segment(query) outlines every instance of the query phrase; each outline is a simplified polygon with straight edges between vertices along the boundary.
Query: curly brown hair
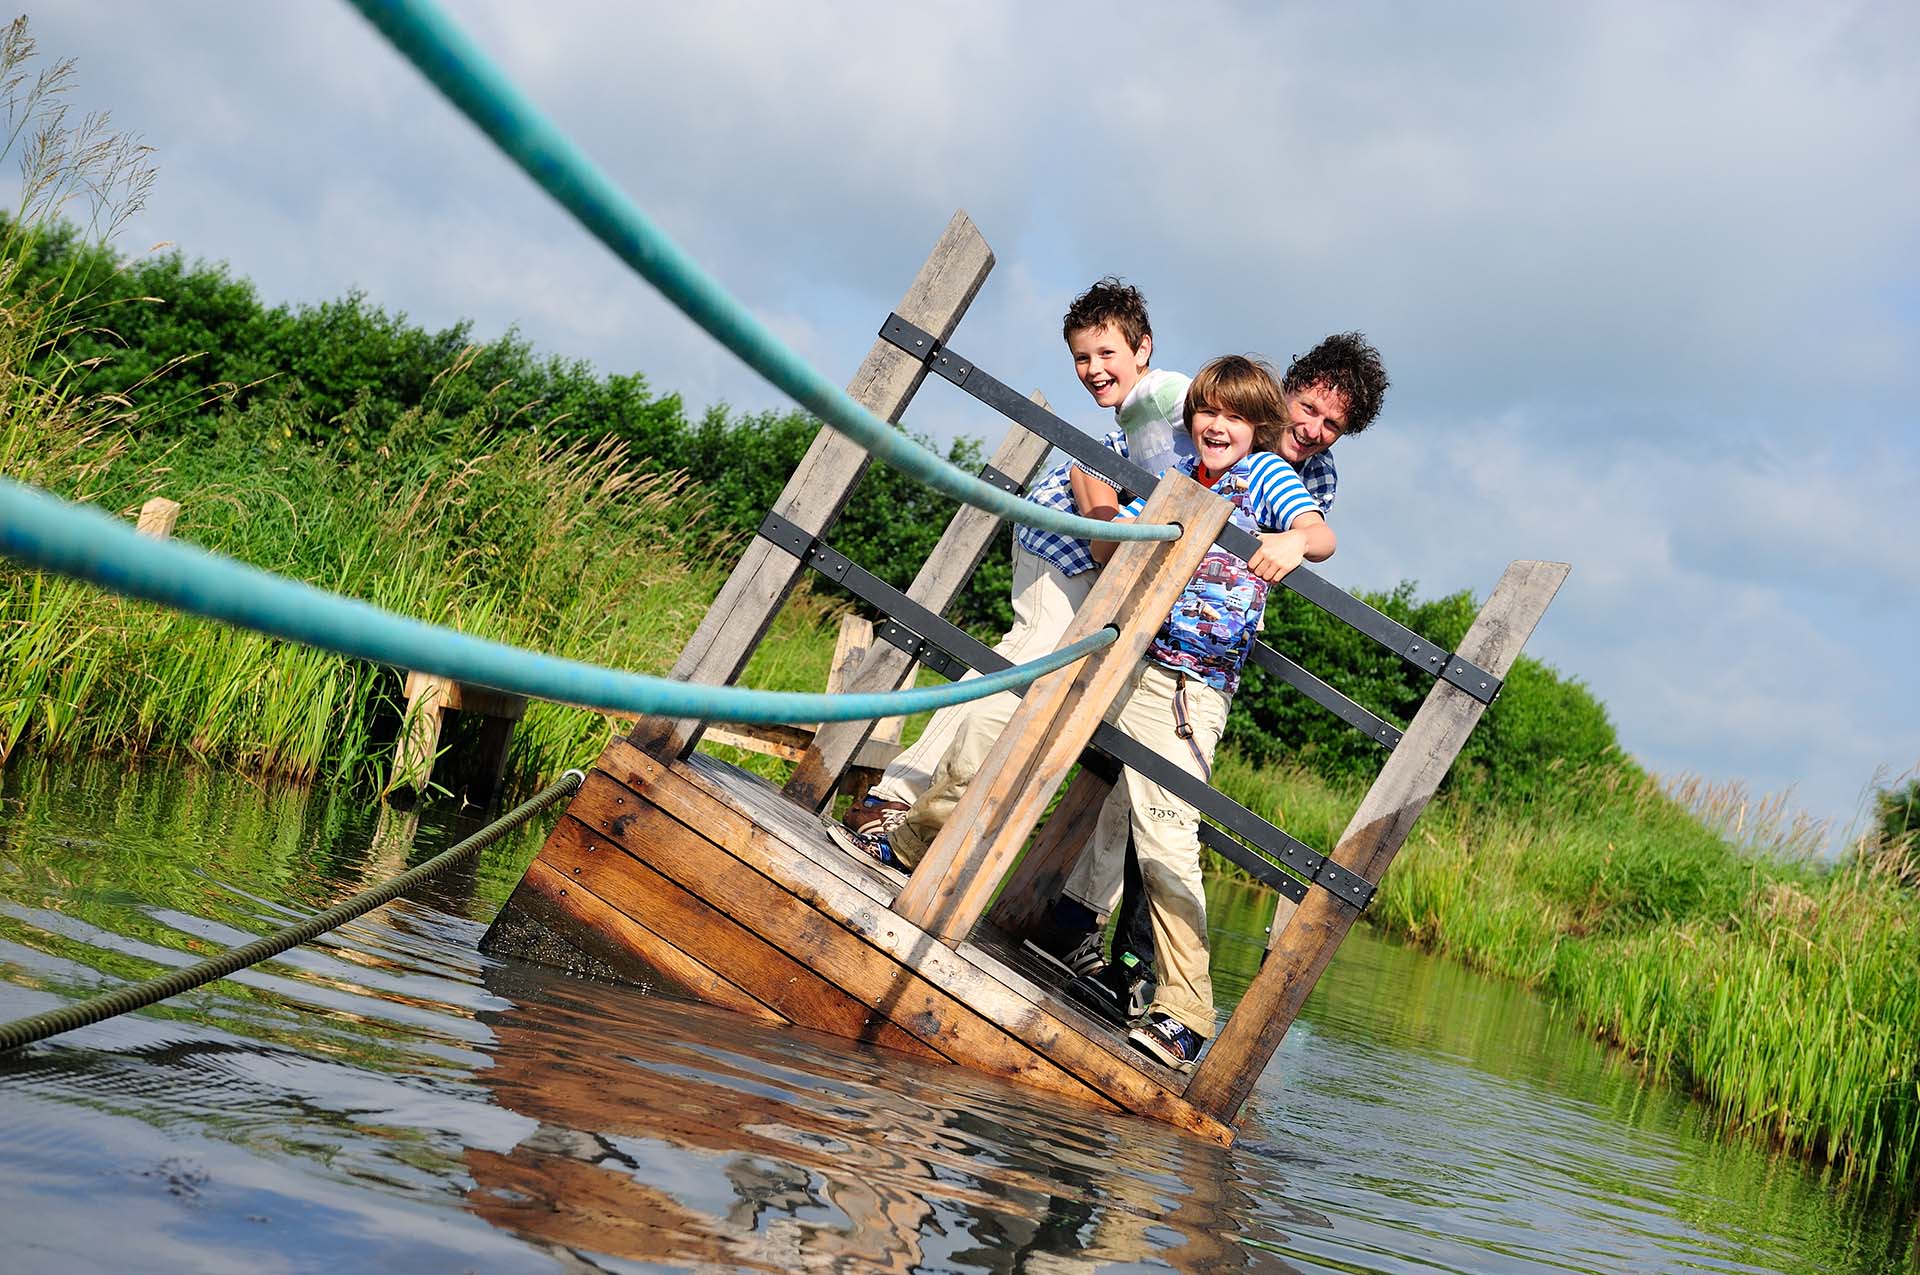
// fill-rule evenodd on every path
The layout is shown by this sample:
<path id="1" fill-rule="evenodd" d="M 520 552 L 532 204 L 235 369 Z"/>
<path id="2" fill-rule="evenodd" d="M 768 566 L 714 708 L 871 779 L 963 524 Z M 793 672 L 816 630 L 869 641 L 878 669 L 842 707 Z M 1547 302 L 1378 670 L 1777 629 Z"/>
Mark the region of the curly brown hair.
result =
<path id="1" fill-rule="evenodd" d="M 1133 351 L 1137 352 L 1151 331 L 1145 299 L 1139 289 L 1112 275 L 1102 278 L 1073 300 L 1063 319 L 1062 338 L 1070 341 L 1076 333 L 1113 324 Z"/>
<path id="2" fill-rule="evenodd" d="M 1359 331 L 1333 334 L 1290 363 L 1281 385 L 1291 394 L 1320 383 L 1347 396 L 1348 408 L 1342 436 L 1358 434 L 1376 420 L 1390 382 L 1377 349 Z"/>

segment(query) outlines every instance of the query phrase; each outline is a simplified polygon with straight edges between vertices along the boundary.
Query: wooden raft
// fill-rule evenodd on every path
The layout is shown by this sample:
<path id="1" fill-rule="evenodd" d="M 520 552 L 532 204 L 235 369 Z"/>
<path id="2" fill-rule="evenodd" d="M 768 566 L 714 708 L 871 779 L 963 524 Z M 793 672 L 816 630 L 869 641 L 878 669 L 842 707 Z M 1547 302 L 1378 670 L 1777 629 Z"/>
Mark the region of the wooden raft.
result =
<path id="1" fill-rule="evenodd" d="M 698 721 L 647 721 L 606 750 L 482 942 L 488 952 L 540 960 L 585 975 L 678 988 L 771 1025 L 794 1024 L 1038 1087 L 1108 1112 L 1148 1116 L 1226 1145 L 1242 1104 L 1358 913 L 1331 885 L 1295 884 L 1300 904 L 1277 915 L 1267 961 L 1194 1072 L 1175 1072 L 1128 1044 L 1123 1032 L 1065 998 L 1058 972 L 1020 943 L 1051 902 L 1088 837 L 1109 783 L 1084 767 L 1043 827 L 1043 815 L 1227 518 L 1227 502 L 1175 474 L 1152 489 L 1142 520 L 1181 525 L 1180 540 L 1121 544 L 1063 640 L 1113 628 L 1115 641 L 1089 658 L 1034 682 L 967 794 L 910 878 L 834 842 L 821 814 L 867 749 L 874 723 L 825 726 L 794 738 L 801 757 L 785 790 L 695 749 L 705 727 Z M 1325 865 L 1344 883 L 1378 881 L 1487 705 L 1456 682 L 1438 680 Z M 675 667 L 676 678 L 718 683 L 736 678 L 816 549 L 782 547 L 765 533 L 752 544 Z M 1503 678 L 1568 570 L 1562 564 L 1519 562 L 1510 567 L 1458 649 L 1457 658 L 1491 679 Z M 964 213 L 957 214 L 895 313 L 944 344 L 989 269 L 993 257 Z M 823 429 L 773 510 L 817 546 L 864 470 L 864 452 Z M 963 588 L 998 527 L 995 518 L 963 507 L 905 597 L 937 616 Z M 928 368 L 882 339 L 848 388 L 876 414 L 896 421 Z M 899 687 L 912 677 L 912 658 L 877 641 L 843 679 L 854 690 Z M 991 463 L 1000 478 L 1025 484 L 1047 450 L 1016 424 Z"/>

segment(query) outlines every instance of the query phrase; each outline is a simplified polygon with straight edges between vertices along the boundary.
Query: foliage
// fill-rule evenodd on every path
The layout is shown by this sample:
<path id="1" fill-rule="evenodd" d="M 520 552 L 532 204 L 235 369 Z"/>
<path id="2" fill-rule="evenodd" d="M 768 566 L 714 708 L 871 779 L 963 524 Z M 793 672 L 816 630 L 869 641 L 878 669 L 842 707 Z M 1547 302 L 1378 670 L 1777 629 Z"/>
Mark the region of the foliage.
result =
<path id="1" fill-rule="evenodd" d="M 1561 768 L 1600 764 L 1620 756 L 1617 738 L 1603 706 L 1576 680 L 1564 679 L 1543 663 L 1522 655 L 1508 675 L 1500 698 L 1486 713 L 1455 766 L 1448 782 L 1474 786 L 1510 800 L 1527 800 L 1557 785 Z M 1264 639 L 1363 705 L 1404 727 L 1433 686 L 1431 676 L 1295 594 L 1278 592 L 1268 610 Z M 1250 666 L 1238 693 L 1225 740 L 1248 759 L 1264 762 L 1287 761 L 1339 781 L 1370 779 L 1386 756 L 1375 743 L 1265 671 Z M 1448 649 L 1458 645 L 1479 608 L 1465 591 L 1424 602 L 1415 598 L 1413 584 L 1404 582 L 1390 593 L 1361 595 L 1385 614 Z"/>
<path id="2" fill-rule="evenodd" d="M 1882 843 L 1889 844 L 1901 839 L 1912 839 L 1920 834 L 1920 777 L 1901 784 L 1887 785 L 1874 794 L 1874 829 Z"/>

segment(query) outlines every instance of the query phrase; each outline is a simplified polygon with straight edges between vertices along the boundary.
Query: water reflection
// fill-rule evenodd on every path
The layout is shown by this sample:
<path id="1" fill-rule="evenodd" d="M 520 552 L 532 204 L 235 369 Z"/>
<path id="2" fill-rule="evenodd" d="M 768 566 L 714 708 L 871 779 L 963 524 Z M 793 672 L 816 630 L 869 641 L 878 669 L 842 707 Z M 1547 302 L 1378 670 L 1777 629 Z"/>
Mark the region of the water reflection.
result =
<path id="1" fill-rule="evenodd" d="M 478 956 L 473 944 L 539 835 L 491 849 L 470 872 L 231 981 L 0 1062 L 0 1227 L 8 1270 L 295 1268 L 1071 1271 L 1161 1269 L 1187 1271 L 1910 1270 L 1911 1214 L 1714 1135 L 1696 1108 L 1638 1078 L 1529 996 L 1359 933 L 1350 940 L 1254 1095 L 1240 1144 L 1226 1151 L 1137 1119 L 1105 1116 L 970 1073 Z M 436 814 L 383 819 L 346 797 L 278 790 L 198 773 L 16 764 L 0 792 L 0 1017 L 12 1017 L 236 943 L 381 880 L 468 832 Z M 1235 996 L 1257 965 L 1269 901 L 1219 881 L 1211 890 L 1218 986 Z"/>

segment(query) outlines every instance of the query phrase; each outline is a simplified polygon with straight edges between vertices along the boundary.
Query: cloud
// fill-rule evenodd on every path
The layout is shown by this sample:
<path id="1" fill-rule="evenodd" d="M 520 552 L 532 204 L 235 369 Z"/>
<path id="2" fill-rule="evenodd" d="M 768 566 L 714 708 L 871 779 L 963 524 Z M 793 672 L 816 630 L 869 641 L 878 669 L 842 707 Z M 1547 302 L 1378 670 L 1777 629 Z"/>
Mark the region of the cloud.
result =
<path id="1" fill-rule="evenodd" d="M 1252 349 L 1282 362 L 1330 330 L 1364 328 L 1383 349 L 1396 383 L 1376 432 L 1343 444 L 1339 580 L 1368 588 L 1415 576 L 1429 592 L 1488 588 L 1510 556 L 1562 557 L 1576 566 L 1535 647 L 1602 694 L 1631 746 L 1655 765 L 1799 786 L 1810 807 L 1845 818 L 1873 765 L 1912 762 L 1915 482 L 1920 371 L 1920 131 L 1920 9 L 1898 5 L 1279 7 L 1211 4 L 1103 15 L 1006 3 L 784 7 L 722 2 L 664 10 L 585 2 L 548 12 L 501 0 L 469 0 L 452 12 L 541 106 L 719 280 L 835 377 L 849 376 L 954 207 L 968 208 L 1000 259 L 955 344 L 1017 389 L 1043 388 L 1070 420 L 1096 425 L 1059 351 L 1058 316 L 1074 292 L 1107 271 L 1127 275 L 1153 298 L 1158 362 L 1187 368 L 1220 351 Z M 645 374 L 657 388 L 756 410 L 784 400 L 664 304 L 539 194 L 346 8 L 118 3 L 35 17 L 44 49 L 78 58 L 85 93 L 160 146 L 161 186 L 127 242 L 160 237 L 233 264 L 272 300 L 324 300 L 354 286 L 432 326 L 470 316 L 483 336 L 516 325 L 542 348 Z M 929 384 L 907 422 L 940 437 L 1003 432 L 950 387 Z"/>

